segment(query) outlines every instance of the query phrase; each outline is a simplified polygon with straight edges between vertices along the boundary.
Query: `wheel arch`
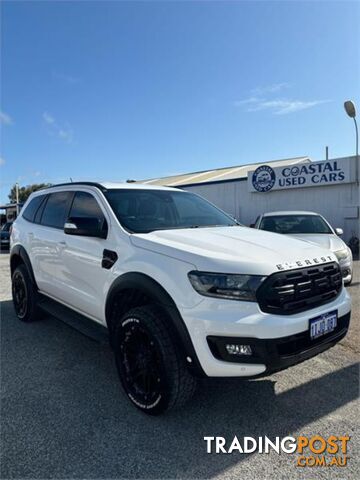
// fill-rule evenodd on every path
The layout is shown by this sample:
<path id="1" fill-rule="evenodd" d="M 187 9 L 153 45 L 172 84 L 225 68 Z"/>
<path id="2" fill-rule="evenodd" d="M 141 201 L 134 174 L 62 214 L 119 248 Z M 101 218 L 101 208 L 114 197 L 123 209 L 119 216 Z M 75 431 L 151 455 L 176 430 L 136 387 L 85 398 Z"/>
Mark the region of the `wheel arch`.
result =
<path id="1" fill-rule="evenodd" d="M 168 315 L 171 324 L 170 327 L 185 356 L 191 358 L 191 363 L 186 362 L 190 370 L 198 376 L 206 376 L 197 357 L 193 344 L 188 331 L 179 311 L 174 301 L 167 291 L 156 281 L 147 275 L 140 272 L 128 272 L 117 278 L 110 287 L 106 300 L 105 311 L 106 320 L 111 340 L 113 328 L 120 315 L 124 314 L 131 308 L 152 303 L 156 304 L 164 309 Z"/>
<path id="2" fill-rule="evenodd" d="M 11 276 L 18 265 L 23 264 L 27 267 L 31 280 L 37 289 L 37 284 L 31 262 L 28 254 L 23 246 L 19 245 L 15 245 L 11 250 L 10 257 L 10 268 Z"/>

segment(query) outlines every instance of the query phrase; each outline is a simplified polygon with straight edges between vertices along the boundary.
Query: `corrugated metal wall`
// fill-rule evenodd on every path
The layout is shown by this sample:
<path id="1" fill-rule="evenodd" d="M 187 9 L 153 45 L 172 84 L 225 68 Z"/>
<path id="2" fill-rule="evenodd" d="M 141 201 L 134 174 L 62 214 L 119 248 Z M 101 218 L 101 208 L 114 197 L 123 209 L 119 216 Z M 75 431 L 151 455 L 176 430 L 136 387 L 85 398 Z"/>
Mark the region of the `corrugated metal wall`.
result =
<path id="1" fill-rule="evenodd" d="M 265 212 L 280 210 L 308 210 L 320 213 L 335 227 L 343 228 L 344 232 L 343 240 L 348 241 L 353 234 L 359 235 L 359 187 L 356 183 L 340 184 L 330 186 L 299 188 L 294 188 L 286 190 L 276 190 L 265 193 L 249 192 L 247 182 L 236 180 L 231 182 L 183 187 L 185 189 L 199 194 L 235 217 L 241 222 L 248 226 L 256 220 L 257 216 Z M 352 178 L 355 182 L 355 158 L 353 158 Z"/>

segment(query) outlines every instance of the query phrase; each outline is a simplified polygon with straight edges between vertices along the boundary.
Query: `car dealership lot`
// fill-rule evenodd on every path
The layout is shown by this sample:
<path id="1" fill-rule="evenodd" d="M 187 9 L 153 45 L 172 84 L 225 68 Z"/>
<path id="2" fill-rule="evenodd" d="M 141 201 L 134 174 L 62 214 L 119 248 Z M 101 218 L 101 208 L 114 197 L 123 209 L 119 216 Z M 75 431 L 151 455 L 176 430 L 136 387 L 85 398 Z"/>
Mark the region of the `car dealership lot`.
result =
<path id="1" fill-rule="evenodd" d="M 304 478 L 356 478 L 359 465 L 355 453 L 358 446 L 359 412 L 357 403 L 359 387 L 358 361 L 360 306 L 359 290 L 360 262 L 355 261 L 354 282 L 350 289 L 353 299 L 353 312 L 350 333 L 339 345 L 315 358 L 288 370 L 257 381 L 225 380 L 205 380 L 192 401 L 182 409 L 154 419 L 136 411 L 122 394 L 109 345 L 87 337 L 51 316 L 25 326 L 15 318 L 10 299 L 9 254 L 0 254 L 1 341 L 1 478 L 218 478 L 275 478 Z M 203 436 L 223 436 L 230 442 L 235 434 L 239 437 L 315 435 L 351 435 L 348 466 L 340 468 L 305 468 L 295 467 L 295 455 L 259 454 L 207 455 Z"/>

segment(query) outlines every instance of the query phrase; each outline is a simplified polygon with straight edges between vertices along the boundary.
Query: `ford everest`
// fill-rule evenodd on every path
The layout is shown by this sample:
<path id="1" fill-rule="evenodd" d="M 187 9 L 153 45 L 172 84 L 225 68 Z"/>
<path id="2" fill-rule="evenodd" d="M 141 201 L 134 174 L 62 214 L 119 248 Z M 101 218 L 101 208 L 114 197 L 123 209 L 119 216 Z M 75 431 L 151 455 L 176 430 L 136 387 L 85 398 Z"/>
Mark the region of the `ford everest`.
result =
<path id="1" fill-rule="evenodd" d="M 69 319 L 73 315 L 107 329 L 122 386 L 129 400 L 144 413 L 156 415 L 181 404 L 191 397 L 198 377 L 259 377 L 283 369 L 312 357 L 334 345 L 346 335 L 350 318 L 350 298 L 344 286 L 337 257 L 331 251 L 309 243 L 274 233 L 246 228 L 198 195 L 177 189 L 136 184 L 78 182 L 54 186 L 32 193 L 12 227 L 10 256 L 13 300 L 17 317 L 26 323 L 36 319 L 41 309 Z"/>

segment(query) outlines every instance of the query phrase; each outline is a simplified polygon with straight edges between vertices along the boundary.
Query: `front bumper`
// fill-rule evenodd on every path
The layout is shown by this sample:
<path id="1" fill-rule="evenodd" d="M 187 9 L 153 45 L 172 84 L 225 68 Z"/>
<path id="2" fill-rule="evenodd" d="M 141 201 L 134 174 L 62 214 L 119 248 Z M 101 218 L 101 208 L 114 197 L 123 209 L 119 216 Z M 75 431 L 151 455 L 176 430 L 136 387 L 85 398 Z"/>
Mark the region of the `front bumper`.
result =
<path id="1" fill-rule="evenodd" d="M 338 297 L 331 302 L 307 311 L 287 316 L 268 314 L 261 311 L 257 303 L 205 298 L 197 307 L 190 309 L 181 308 L 180 312 L 190 334 L 200 365 L 207 376 L 214 377 L 254 377 L 271 373 L 288 367 L 314 356 L 332 346 L 344 337 L 347 331 L 350 317 L 351 301 L 347 290 L 343 288 Z M 255 356 L 243 357 L 244 361 L 238 362 L 225 360 L 215 354 L 208 340 L 213 337 L 225 337 L 233 343 L 241 339 L 238 343 L 253 345 L 256 352 Z M 314 341 L 309 341 L 309 320 L 322 314 L 336 309 L 338 313 L 338 326 L 335 331 Z"/>
<path id="2" fill-rule="evenodd" d="M 293 335 L 276 339 L 260 339 L 248 338 L 218 337 L 210 336 L 207 338 L 209 346 L 215 358 L 221 360 L 239 363 L 256 363 L 266 365 L 266 370 L 258 376 L 268 375 L 277 371 L 282 370 L 311 358 L 333 346 L 343 338 L 346 334 L 349 327 L 351 312 L 338 319 L 337 327 L 334 331 L 315 340 L 311 340 L 308 331 Z M 242 357 L 230 355 L 226 352 L 225 345 L 229 343 L 243 344 L 250 345 L 253 354 L 249 357 L 243 356 Z"/>

